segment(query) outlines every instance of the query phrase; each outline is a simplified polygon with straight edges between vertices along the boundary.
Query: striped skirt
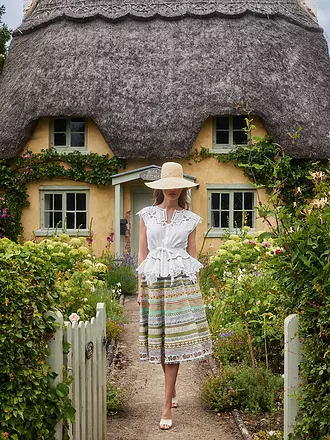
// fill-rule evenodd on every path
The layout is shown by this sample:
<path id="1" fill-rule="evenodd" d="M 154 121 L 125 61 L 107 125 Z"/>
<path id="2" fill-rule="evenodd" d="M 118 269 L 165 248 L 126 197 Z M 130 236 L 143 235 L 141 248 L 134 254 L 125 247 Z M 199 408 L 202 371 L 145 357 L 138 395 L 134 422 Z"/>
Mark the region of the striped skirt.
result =
<path id="1" fill-rule="evenodd" d="M 143 280 L 141 288 L 140 323 L 139 343 L 141 360 L 147 360 L 152 363 L 177 363 L 191 360 L 202 359 L 212 353 L 212 346 L 211 337 L 205 313 L 205 309 L 198 283 L 194 283 L 184 277 L 178 277 L 171 283 L 170 278 L 159 278 L 156 282 L 148 286 Z"/>

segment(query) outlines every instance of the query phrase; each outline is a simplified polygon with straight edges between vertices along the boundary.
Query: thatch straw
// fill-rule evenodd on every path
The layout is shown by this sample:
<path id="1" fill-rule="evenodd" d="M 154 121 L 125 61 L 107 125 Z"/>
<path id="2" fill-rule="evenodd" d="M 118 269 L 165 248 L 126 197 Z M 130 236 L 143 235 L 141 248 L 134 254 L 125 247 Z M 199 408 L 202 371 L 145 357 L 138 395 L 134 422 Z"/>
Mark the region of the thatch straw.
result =
<path id="1" fill-rule="evenodd" d="M 23 149 L 31 134 L 37 120 L 42 117 L 69 116 L 92 117 L 114 153 L 120 157 L 163 158 L 184 157 L 189 153 L 203 122 L 212 114 L 234 114 L 235 104 L 243 99 L 262 120 L 268 132 L 292 155 L 298 158 L 328 158 L 330 148 L 330 67 L 327 45 L 321 29 L 295 0 L 269 0 L 264 2 L 243 0 L 229 2 L 223 0 L 198 2 L 169 0 L 163 3 L 129 3 L 112 0 L 40 0 L 14 36 L 0 82 L 0 156 L 6 158 L 15 156 Z M 295 131 L 302 125 L 301 137 L 294 141 L 286 133 Z"/>

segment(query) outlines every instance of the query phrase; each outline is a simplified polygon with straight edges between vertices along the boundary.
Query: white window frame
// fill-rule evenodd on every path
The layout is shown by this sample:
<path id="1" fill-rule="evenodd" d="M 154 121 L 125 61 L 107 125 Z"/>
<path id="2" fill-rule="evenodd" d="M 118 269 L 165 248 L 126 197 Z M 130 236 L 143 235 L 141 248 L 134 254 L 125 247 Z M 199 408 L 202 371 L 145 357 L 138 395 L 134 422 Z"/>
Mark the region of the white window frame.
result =
<path id="1" fill-rule="evenodd" d="M 51 147 L 55 149 L 57 152 L 68 153 L 74 152 L 78 151 L 84 154 L 89 154 L 87 143 L 88 119 L 83 117 L 75 116 L 77 117 L 55 117 L 51 119 L 50 132 L 50 143 Z M 77 119 L 85 119 L 85 130 L 84 147 L 71 147 L 71 133 L 70 129 L 71 125 L 71 119 Z M 54 134 L 55 134 L 54 130 L 55 126 L 54 121 L 57 119 L 66 119 L 66 146 L 55 146 L 54 141 Z"/>
<path id="2" fill-rule="evenodd" d="M 208 216 L 207 214 L 208 221 L 208 230 L 207 237 L 222 237 L 227 233 L 240 234 L 241 230 L 240 228 L 236 228 L 233 224 L 234 206 L 234 198 L 233 196 L 235 192 L 250 192 L 254 194 L 253 208 L 253 223 L 254 227 L 251 228 L 251 232 L 256 232 L 256 218 L 257 220 L 256 202 L 257 192 L 255 186 L 248 184 L 233 184 L 229 185 L 225 184 L 206 184 L 207 193 L 208 201 Z M 220 228 L 212 227 L 211 210 L 211 193 L 226 193 L 230 194 L 229 207 L 229 221 L 230 225 L 229 228 Z"/>
<path id="3" fill-rule="evenodd" d="M 211 151 L 218 153 L 227 153 L 238 147 L 248 145 L 246 144 L 234 144 L 233 137 L 233 131 L 234 133 L 233 125 L 233 121 L 234 115 L 218 115 L 213 117 L 212 122 L 212 149 Z M 216 118 L 218 117 L 225 117 L 229 118 L 229 129 L 228 127 L 229 135 L 229 143 L 227 144 L 216 144 Z M 234 130 L 237 131 L 239 130 Z"/>
<path id="4" fill-rule="evenodd" d="M 36 236 L 51 236 L 60 233 L 64 232 L 71 236 L 89 236 L 89 231 L 88 227 L 89 223 L 89 205 L 90 207 L 89 198 L 90 198 L 89 194 L 90 188 L 87 186 L 42 186 L 39 188 L 40 200 L 40 229 L 36 230 L 35 233 Z M 82 193 L 86 195 L 86 229 L 69 229 L 61 227 L 59 228 L 49 228 L 45 227 L 44 223 L 45 203 L 45 194 L 61 194 L 64 199 L 64 203 L 62 208 L 62 212 L 66 212 L 66 199 L 65 195 L 68 193 Z"/>

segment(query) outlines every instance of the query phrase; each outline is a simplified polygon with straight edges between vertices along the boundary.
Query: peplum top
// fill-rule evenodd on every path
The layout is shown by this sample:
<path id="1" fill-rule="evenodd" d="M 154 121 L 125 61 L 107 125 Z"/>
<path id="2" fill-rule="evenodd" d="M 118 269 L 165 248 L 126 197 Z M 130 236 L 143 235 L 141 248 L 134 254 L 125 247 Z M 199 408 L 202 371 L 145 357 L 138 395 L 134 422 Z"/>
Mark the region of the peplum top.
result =
<path id="1" fill-rule="evenodd" d="M 200 216 L 188 210 L 174 210 L 172 217 L 171 222 L 167 224 L 167 213 L 165 208 L 161 208 L 157 206 L 150 206 L 144 208 L 137 213 L 144 221 L 146 228 L 148 252 L 147 258 L 141 263 L 137 269 L 138 273 L 143 275 L 148 285 L 156 282 L 158 277 L 170 277 L 172 282 L 178 275 L 185 275 L 193 282 L 197 281 L 196 274 L 203 266 L 200 262 L 189 255 L 187 251 L 188 240 L 188 236 L 202 220 Z"/>

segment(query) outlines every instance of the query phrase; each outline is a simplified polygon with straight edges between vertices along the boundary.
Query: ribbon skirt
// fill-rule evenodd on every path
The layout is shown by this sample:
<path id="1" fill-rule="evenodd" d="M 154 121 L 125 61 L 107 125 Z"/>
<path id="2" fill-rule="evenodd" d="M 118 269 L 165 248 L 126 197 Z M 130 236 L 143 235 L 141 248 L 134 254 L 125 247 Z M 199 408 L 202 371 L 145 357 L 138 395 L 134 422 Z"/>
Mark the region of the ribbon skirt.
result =
<path id="1" fill-rule="evenodd" d="M 152 363 L 177 363 L 191 360 L 202 359 L 212 353 L 212 346 L 211 337 L 205 313 L 205 309 L 198 283 L 194 283 L 185 277 L 176 277 L 172 283 L 170 278 L 160 278 L 154 283 L 148 286 L 146 282 L 142 282 L 141 290 L 140 323 L 139 343 L 141 360 L 147 360 Z"/>

